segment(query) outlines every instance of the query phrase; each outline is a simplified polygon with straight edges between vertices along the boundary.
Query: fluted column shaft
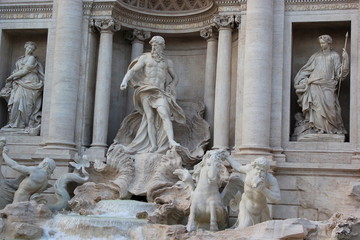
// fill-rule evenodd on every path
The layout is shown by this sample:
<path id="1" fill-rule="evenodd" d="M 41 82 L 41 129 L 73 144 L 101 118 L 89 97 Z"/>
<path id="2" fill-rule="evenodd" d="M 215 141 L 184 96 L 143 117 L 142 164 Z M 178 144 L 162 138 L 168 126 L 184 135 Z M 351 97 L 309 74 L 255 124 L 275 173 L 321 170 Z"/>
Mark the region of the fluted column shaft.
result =
<path id="1" fill-rule="evenodd" d="M 215 97 L 214 120 L 214 140 L 213 147 L 214 149 L 221 148 L 229 148 L 229 129 L 230 107 L 231 73 L 231 63 L 232 33 L 232 29 L 234 21 L 234 16 L 216 16 L 220 18 L 215 20 L 220 26 L 219 32 L 218 53 L 217 57 L 216 80 Z"/>
<path id="2" fill-rule="evenodd" d="M 134 29 L 133 31 L 129 32 L 126 36 L 127 39 L 131 41 L 132 46 L 131 53 L 131 61 L 132 61 L 143 54 L 144 50 L 145 40 L 149 39 L 151 37 L 151 33 L 149 31 L 145 31 L 138 29 Z M 127 106 L 126 113 L 129 114 L 133 111 L 134 108 L 133 103 L 133 99 L 134 89 L 130 87 L 131 88 L 127 88 Z"/>
<path id="3" fill-rule="evenodd" d="M 97 70 L 96 84 L 95 99 L 94 116 L 93 129 L 92 147 L 105 148 L 107 147 L 108 124 L 109 120 L 110 100 L 111 84 L 112 62 L 113 35 L 114 31 L 120 30 L 120 26 L 111 19 L 107 19 L 103 20 L 95 20 L 95 26 L 100 32 L 100 37 L 99 52 Z"/>
<path id="4" fill-rule="evenodd" d="M 272 48 L 273 38 L 272 34 L 273 24 L 273 0 L 252 0 L 247 2 L 246 28 L 245 41 L 244 95 L 243 99 L 242 144 L 240 150 L 252 154 L 267 154 L 271 151 L 269 147 L 270 131 L 271 96 L 272 74 Z"/>
<path id="5" fill-rule="evenodd" d="M 75 135 L 78 88 L 80 76 L 81 44 L 82 39 L 81 36 L 82 22 L 83 4 L 83 0 L 57 0 L 58 8 L 56 20 L 56 37 L 54 49 L 54 58 L 51 88 L 52 87 L 50 104 L 49 125 L 48 135 L 46 137 L 45 144 L 47 148 L 71 149 L 75 147 L 74 139 Z"/>
<path id="6" fill-rule="evenodd" d="M 206 108 L 205 113 L 205 120 L 209 123 L 211 135 L 213 136 L 214 122 L 214 113 L 215 95 L 216 73 L 217 55 L 218 41 L 213 32 L 212 27 L 205 29 L 201 30 L 200 35 L 206 39 L 207 39 L 207 46 L 206 59 L 205 74 L 204 97 L 204 103 Z"/>

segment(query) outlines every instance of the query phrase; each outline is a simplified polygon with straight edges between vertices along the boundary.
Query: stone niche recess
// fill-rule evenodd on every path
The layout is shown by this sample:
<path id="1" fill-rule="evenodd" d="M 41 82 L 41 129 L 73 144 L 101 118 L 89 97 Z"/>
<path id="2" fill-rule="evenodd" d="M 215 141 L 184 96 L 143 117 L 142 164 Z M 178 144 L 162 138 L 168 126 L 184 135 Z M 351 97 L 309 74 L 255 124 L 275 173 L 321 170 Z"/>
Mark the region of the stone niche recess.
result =
<path id="1" fill-rule="evenodd" d="M 297 73 L 306 63 L 311 56 L 321 48 L 318 41 L 318 37 L 325 34 L 329 35 L 333 38 L 332 49 L 334 50 L 341 56 L 345 41 L 345 36 L 348 31 L 348 36 L 346 51 L 351 56 L 351 21 L 337 21 L 335 22 L 312 22 L 292 23 L 292 51 L 291 74 L 291 93 L 290 126 L 290 134 L 289 132 L 290 140 L 294 131 L 295 123 L 296 122 L 294 116 L 297 112 L 301 112 L 301 108 L 298 105 L 294 87 L 294 79 Z M 341 108 L 341 113 L 345 128 L 349 132 L 345 136 L 345 142 L 349 142 L 351 132 L 350 131 L 350 78 L 353 77 L 351 73 L 351 67 L 350 70 L 350 74 L 342 81 L 339 100 Z M 352 60 L 350 57 L 350 64 Z"/>
<path id="2" fill-rule="evenodd" d="M 1 57 L 0 66 L 0 89 L 4 87 L 5 83 L 5 79 L 10 76 L 15 67 L 15 63 L 19 57 L 23 56 L 25 51 L 24 44 L 28 41 L 32 41 L 37 44 L 37 48 L 34 53 L 38 58 L 44 67 L 46 73 L 46 65 L 45 67 L 46 56 L 48 29 L 12 29 L 10 30 L 2 30 L 1 35 L 1 40 L 0 53 Z M 8 119 L 8 115 L 6 101 L 2 98 L 0 98 L 0 128 L 6 125 Z M 46 78 L 45 83 L 46 85 Z"/>

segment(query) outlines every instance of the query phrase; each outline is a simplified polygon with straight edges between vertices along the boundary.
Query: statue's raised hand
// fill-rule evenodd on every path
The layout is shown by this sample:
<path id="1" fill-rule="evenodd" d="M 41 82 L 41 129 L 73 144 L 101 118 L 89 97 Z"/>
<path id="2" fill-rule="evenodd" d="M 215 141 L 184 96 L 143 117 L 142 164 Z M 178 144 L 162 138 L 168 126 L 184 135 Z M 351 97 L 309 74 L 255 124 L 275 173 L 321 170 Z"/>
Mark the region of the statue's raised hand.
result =
<path id="1" fill-rule="evenodd" d="M 3 149 L 3 153 L 8 154 L 9 152 L 9 148 L 6 146 L 4 146 Z"/>
<path id="2" fill-rule="evenodd" d="M 127 83 L 125 83 L 123 82 L 120 87 L 120 90 L 125 90 L 127 87 Z"/>
<path id="3" fill-rule="evenodd" d="M 348 58 L 348 54 L 345 49 L 346 48 L 341 49 L 343 50 L 342 53 L 342 55 L 343 59 L 347 59 Z"/>

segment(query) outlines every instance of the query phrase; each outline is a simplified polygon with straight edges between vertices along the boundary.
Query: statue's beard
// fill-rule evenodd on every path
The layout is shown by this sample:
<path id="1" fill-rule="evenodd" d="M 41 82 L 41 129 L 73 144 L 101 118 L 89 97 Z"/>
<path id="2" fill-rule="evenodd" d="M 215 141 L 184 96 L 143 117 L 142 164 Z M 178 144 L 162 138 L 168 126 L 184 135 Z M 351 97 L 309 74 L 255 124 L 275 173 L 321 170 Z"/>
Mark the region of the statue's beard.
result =
<path id="1" fill-rule="evenodd" d="M 253 175 L 250 179 L 250 185 L 254 188 L 258 187 L 260 184 L 264 183 L 265 179 L 266 178 L 262 175 L 260 174 L 262 173 L 253 173 Z"/>
<path id="2" fill-rule="evenodd" d="M 157 48 L 153 48 L 151 52 L 151 55 L 154 60 L 158 62 L 164 61 L 164 57 L 163 52 L 162 50 Z"/>

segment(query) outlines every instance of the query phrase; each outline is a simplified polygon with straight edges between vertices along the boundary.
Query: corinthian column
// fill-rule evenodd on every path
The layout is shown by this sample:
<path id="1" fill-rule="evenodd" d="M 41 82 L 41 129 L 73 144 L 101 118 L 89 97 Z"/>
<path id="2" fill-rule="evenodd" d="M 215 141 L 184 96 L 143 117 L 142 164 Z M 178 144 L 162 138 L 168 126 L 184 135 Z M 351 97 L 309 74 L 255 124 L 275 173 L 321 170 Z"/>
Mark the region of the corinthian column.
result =
<path id="1" fill-rule="evenodd" d="M 137 29 L 132 30 L 134 31 L 128 32 L 128 33 L 125 37 L 127 38 L 126 39 L 130 40 L 132 45 L 131 57 L 131 61 L 143 54 L 144 50 L 145 40 L 149 39 L 151 36 L 151 32 Z M 133 95 L 134 89 L 132 88 L 127 88 L 127 106 L 126 113 L 128 114 L 132 112 L 133 110 Z"/>
<path id="2" fill-rule="evenodd" d="M 271 150 L 269 144 L 270 138 L 271 108 L 272 72 L 273 31 L 273 0 L 252 0 L 247 2 L 244 63 L 245 64 L 244 71 L 243 103 L 242 140 L 240 148 L 240 154 L 247 155 L 246 159 L 250 160 L 259 155 L 270 155 Z"/>
<path id="3" fill-rule="evenodd" d="M 229 129 L 230 107 L 230 99 L 231 77 L 231 59 L 232 31 L 234 24 L 234 15 L 218 15 L 213 18 L 215 22 L 219 27 L 219 31 L 218 54 L 217 58 L 216 79 L 215 97 L 214 120 L 214 138 L 213 147 L 214 149 L 221 148 L 229 148 Z"/>
<path id="4" fill-rule="evenodd" d="M 100 31 L 100 38 L 99 53 L 97 69 L 95 101 L 94 113 L 93 134 L 91 148 L 98 148 L 104 153 L 107 146 L 108 125 L 109 115 L 110 101 L 112 62 L 112 57 L 113 33 L 120 30 L 120 25 L 115 22 L 112 18 L 107 19 L 98 19 L 93 22 L 96 29 Z"/>
<path id="5" fill-rule="evenodd" d="M 206 109 L 205 112 L 205 117 L 206 121 L 210 124 L 210 128 L 211 136 L 213 136 L 214 122 L 214 114 L 215 92 L 216 74 L 217 52 L 218 43 L 216 34 L 215 33 L 213 27 L 208 27 L 200 31 L 200 36 L 206 39 L 207 41 L 206 63 L 205 70 L 205 76 L 204 97 L 204 101 Z"/>
<path id="6" fill-rule="evenodd" d="M 51 86 L 50 109 L 48 122 L 48 134 L 45 139 L 45 148 L 60 149 L 74 149 L 75 145 L 74 139 L 75 133 L 77 106 L 78 88 L 80 77 L 81 44 L 82 40 L 81 33 L 82 26 L 83 0 L 56 0 L 57 9 L 56 20 L 56 37 L 54 46 L 52 79 Z"/>

